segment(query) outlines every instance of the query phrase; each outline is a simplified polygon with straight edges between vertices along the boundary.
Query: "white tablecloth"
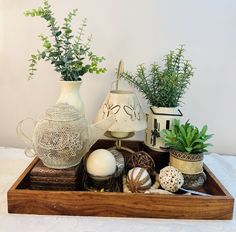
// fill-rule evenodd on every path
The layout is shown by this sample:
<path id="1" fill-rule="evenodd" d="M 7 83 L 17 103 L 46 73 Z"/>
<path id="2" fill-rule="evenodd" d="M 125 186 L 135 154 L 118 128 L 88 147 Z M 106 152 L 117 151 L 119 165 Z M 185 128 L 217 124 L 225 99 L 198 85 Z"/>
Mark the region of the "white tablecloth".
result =
<path id="1" fill-rule="evenodd" d="M 94 217 L 64 216 L 49 216 L 27 215 L 16 215 L 7 213 L 7 192 L 13 183 L 28 165 L 32 160 L 26 157 L 25 156 L 22 149 L 5 148 L 0 148 L 0 232 L 7 232 L 11 231 L 18 232 L 43 232 L 47 231 L 52 232 L 73 232 L 78 231 L 83 232 L 116 232 L 120 231 L 125 232 L 140 232 L 138 231 L 147 232 L 155 231 L 162 232 L 171 232 L 175 231 L 182 232 L 190 231 L 203 232 L 217 231 L 229 232 L 236 231 L 236 219 L 235 212 L 233 220 L 226 221 L 198 220 L 186 220 L 164 219 L 122 218 Z M 205 162 L 208 166 L 216 175 L 232 195 L 236 199 L 236 186 L 235 182 L 236 178 L 236 156 L 221 156 L 217 154 L 211 154 L 206 156 L 205 157 Z"/>

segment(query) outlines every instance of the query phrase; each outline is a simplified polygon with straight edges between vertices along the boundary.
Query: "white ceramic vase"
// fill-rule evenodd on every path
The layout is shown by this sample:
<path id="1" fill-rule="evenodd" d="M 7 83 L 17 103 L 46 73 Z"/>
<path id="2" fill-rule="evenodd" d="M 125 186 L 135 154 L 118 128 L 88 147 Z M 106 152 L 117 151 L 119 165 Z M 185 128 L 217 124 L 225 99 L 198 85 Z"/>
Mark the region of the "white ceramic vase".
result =
<path id="1" fill-rule="evenodd" d="M 82 83 L 82 81 L 60 81 L 61 90 L 60 95 L 56 103 L 67 103 L 73 106 L 80 111 L 82 117 L 83 115 L 84 117 L 84 104 L 81 98 L 80 93 L 80 87 Z"/>
<path id="2" fill-rule="evenodd" d="M 147 128 L 145 132 L 145 136 L 144 143 L 150 148 L 157 151 L 164 151 L 164 144 L 160 136 L 160 131 L 164 129 L 169 129 L 171 126 L 173 120 L 182 116 L 182 115 L 181 111 L 176 108 L 158 107 L 153 106 L 149 108 L 151 109 L 150 110 L 147 115 Z"/>

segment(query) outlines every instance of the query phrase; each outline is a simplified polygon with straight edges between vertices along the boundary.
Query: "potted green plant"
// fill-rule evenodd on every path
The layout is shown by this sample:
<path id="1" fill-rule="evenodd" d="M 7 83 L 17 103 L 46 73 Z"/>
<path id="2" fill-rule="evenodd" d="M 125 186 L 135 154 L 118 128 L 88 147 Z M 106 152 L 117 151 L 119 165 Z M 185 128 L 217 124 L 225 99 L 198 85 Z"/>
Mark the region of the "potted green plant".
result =
<path id="1" fill-rule="evenodd" d="M 151 149 L 161 151 L 164 146 L 160 138 L 160 130 L 170 128 L 173 119 L 183 115 L 178 108 L 181 103 L 181 100 L 187 88 L 190 83 L 190 79 L 193 75 L 193 68 L 189 60 L 184 59 L 184 47 L 181 46 L 174 51 L 171 51 L 165 56 L 163 68 L 162 68 L 156 63 L 152 64 L 149 70 L 142 64 L 137 67 L 136 73 L 124 72 L 121 76 L 141 92 L 148 101 L 150 105 L 150 110 L 147 116 L 147 126 L 146 135 L 144 140 L 146 145 L 150 147 Z"/>
<path id="2" fill-rule="evenodd" d="M 185 187 L 190 188 L 197 188 L 203 184 L 202 179 L 206 178 L 202 178 L 203 170 L 203 164 L 204 152 L 207 152 L 207 148 L 212 144 L 206 142 L 214 135 L 207 135 L 207 124 L 200 130 L 195 126 L 188 121 L 181 125 L 180 120 L 174 119 L 171 128 L 168 130 L 161 130 L 161 136 L 166 146 L 168 146 L 170 152 L 170 156 L 169 165 L 173 166 L 183 173 L 185 180 Z"/>
<path id="3" fill-rule="evenodd" d="M 43 46 L 42 50 L 38 50 L 36 54 L 31 55 L 29 67 L 29 74 L 28 78 L 32 79 L 35 73 L 38 61 L 43 60 L 50 62 L 54 67 L 56 72 L 60 73 L 61 85 L 61 94 L 57 102 L 67 102 L 79 109 L 83 114 L 84 110 L 83 105 L 79 94 L 79 90 L 81 83 L 81 77 L 87 73 L 94 73 L 98 74 L 106 71 L 106 69 L 98 67 L 99 63 L 103 61 L 105 57 L 99 57 L 92 52 L 90 47 L 91 37 L 84 40 L 84 32 L 86 25 L 86 19 L 84 19 L 76 34 L 74 34 L 71 25 L 73 18 L 77 13 L 77 9 L 72 10 L 64 19 L 63 25 L 59 26 L 49 4 L 48 0 L 43 0 L 43 6 L 25 12 L 25 16 L 39 17 L 46 21 L 48 27 L 50 32 L 50 36 L 40 35 L 39 36 Z"/>

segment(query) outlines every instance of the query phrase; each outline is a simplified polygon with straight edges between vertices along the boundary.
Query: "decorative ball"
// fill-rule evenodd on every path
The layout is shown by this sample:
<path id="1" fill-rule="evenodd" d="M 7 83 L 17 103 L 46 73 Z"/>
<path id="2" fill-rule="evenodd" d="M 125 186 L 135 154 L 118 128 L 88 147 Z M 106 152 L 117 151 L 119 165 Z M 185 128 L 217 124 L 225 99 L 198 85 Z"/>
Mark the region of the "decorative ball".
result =
<path id="1" fill-rule="evenodd" d="M 115 149 L 109 149 L 109 150 L 113 155 L 116 161 L 116 164 L 117 168 L 115 173 L 115 177 L 117 177 L 121 175 L 124 169 L 125 165 L 125 161 L 123 156 L 122 153 Z"/>
<path id="2" fill-rule="evenodd" d="M 126 157 L 126 165 L 128 169 L 136 167 L 140 167 L 145 169 L 149 172 L 148 173 L 152 175 L 155 170 L 155 163 L 152 157 L 147 153 L 143 151 L 139 151 L 134 153 Z"/>
<path id="3" fill-rule="evenodd" d="M 112 175 L 115 173 L 116 169 L 116 161 L 113 155 L 110 151 L 103 149 L 99 149 L 94 151 L 88 156 L 86 163 L 86 168 L 88 173 L 94 176 L 98 176 L 100 177 Z"/>
<path id="4" fill-rule="evenodd" d="M 138 167 L 136 167 L 132 169 L 128 172 L 127 181 L 127 185 L 130 191 L 133 192 L 143 192 L 151 187 L 151 183 L 152 184 L 150 176 L 146 169 Z"/>
<path id="5" fill-rule="evenodd" d="M 159 181 L 162 188 L 166 190 L 171 192 L 175 192 L 179 190 L 184 183 L 184 179 L 182 173 L 178 171 L 175 167 L 171 166 L 168 166 L 162 169 L 161 170 L 159 176 Z"/>

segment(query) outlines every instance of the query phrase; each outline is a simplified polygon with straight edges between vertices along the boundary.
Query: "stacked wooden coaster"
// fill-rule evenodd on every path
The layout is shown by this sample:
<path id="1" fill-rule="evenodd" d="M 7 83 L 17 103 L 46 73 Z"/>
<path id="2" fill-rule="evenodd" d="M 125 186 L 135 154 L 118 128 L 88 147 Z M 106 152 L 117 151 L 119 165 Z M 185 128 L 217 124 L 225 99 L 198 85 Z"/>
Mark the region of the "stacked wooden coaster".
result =
<path id="1" fill-rule="evenodd" d="M 77 190 L 79 187 L 79 180 L 78 182 L 79 170 L 80 170 L 79 165 L 70 168 L 64 169 L 54 169 L 46 167 L 40 160 L 32 169 L 30 173 L 30 188 L 32 189 L 59 190 Z"/>

